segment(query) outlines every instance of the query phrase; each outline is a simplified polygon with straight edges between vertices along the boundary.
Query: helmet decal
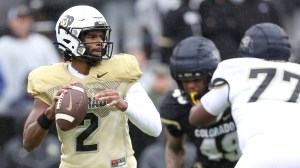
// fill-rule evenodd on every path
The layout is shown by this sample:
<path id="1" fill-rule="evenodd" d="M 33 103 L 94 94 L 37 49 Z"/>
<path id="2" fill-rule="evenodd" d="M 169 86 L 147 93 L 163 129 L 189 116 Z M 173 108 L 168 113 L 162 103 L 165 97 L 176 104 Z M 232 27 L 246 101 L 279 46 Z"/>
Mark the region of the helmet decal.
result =
<path id="1" fill-rule="evenodd" d="M 253 41 L 250 36 L 246 36 L 242 38 L 240 46 L 242 48 L 248 48 L 248 49 L 251 54 L 253 52 L 253 48 L 252 43 Z"/>
<path id="2" fill-rule="evenodd" d="M 221 58 L 219 50 L 216 49 L 212 51 L 212 60 L 213 58 L 216 62 L 220 62 L 221 60 Z"/>
<path id="3" fill-rule="evenodd" d="M 74 17 L 69 15 L 67 15 L 60 21 L 59 26 L 66 28 L 70 26 L 73 22 L 74 21 Z"/>

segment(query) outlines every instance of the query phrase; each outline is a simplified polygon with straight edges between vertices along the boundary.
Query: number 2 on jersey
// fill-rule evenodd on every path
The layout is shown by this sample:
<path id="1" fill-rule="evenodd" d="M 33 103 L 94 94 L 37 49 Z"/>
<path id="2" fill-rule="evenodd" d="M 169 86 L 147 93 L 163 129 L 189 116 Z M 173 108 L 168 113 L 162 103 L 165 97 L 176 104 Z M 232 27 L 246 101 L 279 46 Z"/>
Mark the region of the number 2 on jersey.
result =
<path id="1" fill-rule="evenodd" d="M 84 120 L 80 125 L 84 125 L 85 120 L 86 121 L 89 121 L 90 123 L 88 127 L 76 138 L 76 151 L 94 151 L 98 149 L 98 148 L 97 144 L 88 144 L 90 145 L 84 144 L 84 140 L 88 138 L 98 127 L 98 117 L 93 113 L 87 113 Z"/>

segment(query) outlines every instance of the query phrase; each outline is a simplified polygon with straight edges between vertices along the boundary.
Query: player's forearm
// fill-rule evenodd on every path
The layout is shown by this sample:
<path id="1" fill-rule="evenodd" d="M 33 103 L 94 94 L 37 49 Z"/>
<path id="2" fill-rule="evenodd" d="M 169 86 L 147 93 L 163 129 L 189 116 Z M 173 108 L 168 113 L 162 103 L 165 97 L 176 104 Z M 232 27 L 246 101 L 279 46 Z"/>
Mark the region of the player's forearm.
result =
<path id="1" fill-rule="evenodd" d="M 160 135 L 162 128 L 160 117 L 160 115 L 153 103 L 141 86 L 137 83 L 132 86 L 129 91 L 127 95 L 126 100 L 128 103 L 128 107 L 126 111 L 125 112 L 128 117 L 132 123 L 133 123 L 140 129 L 144 132 L 152 136 L 156 137 Z"/>
<path id="2" fill-rule="evenodd" d="M 183 168 L 184 166 L 184 152 L 183 150 L 175 151 L 169 148 L 166 148 L 165 154 L 166 164 L 166 168 Z"/>
<path id="3" fill-rule="evenodd" d="M 48 130 L 41 128 L 36 121 L 34 122 L 27 126 L 28 127 L 24 129 L 23 138 L 23 147 L 29 152 L 33 150 L 39 146 L 44 140 L 48 133 Z"/>
<path id="4" fill-rule="evenodd" d="M 143 108 L 142 105 L 135 105 L 134 103 L 130 102 L 128 102 L 129 106 L 128 110 L 126 112 L 127 115 L 132 123 L 133 123 L 140 129 L 147 134 L 152 136 L 157 137 L 160 135 L 162 128 L 160 117 L 156 109 L 151 110 L 151 108 Z"/>
<path id="5" fill-rule="evenodd" d="M 54 107 L 48 107 L 42 114 L 35 116 L 33 115 L 28 117 L 24 127 L 23 138 L 23 144 L 24 148 L 28 151 L 31 151 L 38 147 L 44 140 L 48 133 L 49 128 L 52 126 L 54 121 L 55 115 L 53 108 Z"/>

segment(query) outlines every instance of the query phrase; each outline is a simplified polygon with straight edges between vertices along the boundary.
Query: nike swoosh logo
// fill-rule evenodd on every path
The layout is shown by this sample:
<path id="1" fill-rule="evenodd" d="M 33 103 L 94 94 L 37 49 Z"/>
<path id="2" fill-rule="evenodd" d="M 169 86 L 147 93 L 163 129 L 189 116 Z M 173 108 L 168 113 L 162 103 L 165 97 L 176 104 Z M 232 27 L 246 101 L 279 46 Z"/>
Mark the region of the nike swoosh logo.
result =
<path id="1" fill-rule="evenodd" d="M 72 109 L 72 97 L 70 92 L 70 96 L 69 105 L 66 109 L 69 111 L 73 110 Z"/>
<path id="2" fill-rule="evenodd" d="M 101 75 L 99 74 L 97 74 L 97 78 L 100 78 L 107 74 L 108 72 L 102 74 Z"/>

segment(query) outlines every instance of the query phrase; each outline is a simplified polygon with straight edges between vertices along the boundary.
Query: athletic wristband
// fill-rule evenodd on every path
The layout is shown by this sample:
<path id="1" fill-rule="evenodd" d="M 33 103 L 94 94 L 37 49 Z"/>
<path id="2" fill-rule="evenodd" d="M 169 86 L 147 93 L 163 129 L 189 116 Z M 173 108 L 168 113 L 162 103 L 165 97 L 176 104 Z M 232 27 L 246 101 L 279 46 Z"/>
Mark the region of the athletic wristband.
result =
<path id="1" fill-rule="evenodd" d="M 50 129 L 50 128 L 52 125 L 54 121 L 55 120 L 52 120 L 48 119 L 46 115 L 45 114 L 44 112 L 42 115 L 41 114 L 37 120 L 37 122 L 40 126 L 42 128 L 47 130 Z"/>

